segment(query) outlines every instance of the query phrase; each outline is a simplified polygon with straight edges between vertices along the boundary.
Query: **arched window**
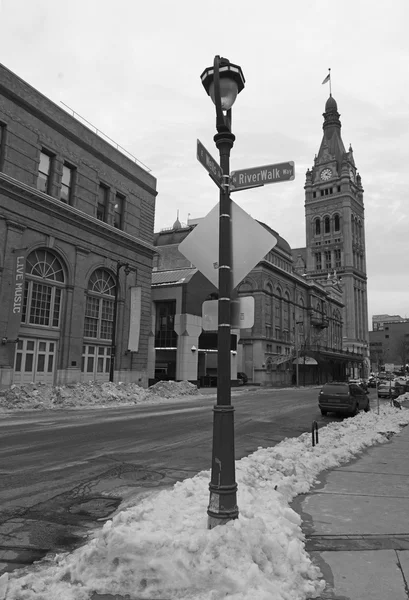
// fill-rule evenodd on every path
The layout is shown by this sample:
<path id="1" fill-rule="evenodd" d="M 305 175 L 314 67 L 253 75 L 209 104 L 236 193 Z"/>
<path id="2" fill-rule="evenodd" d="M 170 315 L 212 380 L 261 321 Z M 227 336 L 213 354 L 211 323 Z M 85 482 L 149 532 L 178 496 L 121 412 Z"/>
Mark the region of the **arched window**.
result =
<path id="1" fill-rule="evenodd" d="M 338 214 L 335 214 L 334 219 L 334 231 L 340 231 L 340 218 Z"/>
<path id="2" fill-rule="evenodd" d="M 324 233 L 330 233 L 330 219 L 327 215 L 324 220 Z"/>
<path id="3" fill-rule="evenodd" d="M 34 251 L 27 257 L 26 264 L 26 281 L 25 285 L 22 318 L 22 323 L 43 326 L 53 328 L 59 328 L 61 321 L 61 312 L 63 289 L 65 282 L 65 274 L 60 260 L 50 251 L 46 249 L 39 249 Z"/>
<path id="4" fill-rule="evenodd" d="M 321 233 L 321 222 L 319 218 L 316 218 L 315 221 L 315 235 L 320 235 Z"/>
<path id="5" fill-rule="evenodd" d="M 86 301 L 84 328 L 84 337 L 105 340 L 110 340 L 112 335 L 115 289 L 115 281 L 112 275 L 108 271 L 101 269 L 97 269 L 91 276 L 89 280 Z"/>

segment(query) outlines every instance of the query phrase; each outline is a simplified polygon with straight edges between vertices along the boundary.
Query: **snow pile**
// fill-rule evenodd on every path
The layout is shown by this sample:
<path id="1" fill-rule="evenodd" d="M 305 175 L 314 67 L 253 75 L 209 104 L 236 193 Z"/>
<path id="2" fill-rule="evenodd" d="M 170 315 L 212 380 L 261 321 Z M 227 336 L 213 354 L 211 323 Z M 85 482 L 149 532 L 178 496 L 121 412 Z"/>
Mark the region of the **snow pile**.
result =
<path id="1" fill-rule="evenodd" d="M 386 441 L 403 426 L 409 424 L 409 409 L 397 410 L 386 404 L 377 412 L 362 413 L 355 417 L 332 423 L 320 430 L 318 445 L 312 448 L 310 434 L 306 433 L 297 438 L 289 438 L 272 448 L 260 449 L 236 463 L 238 488 L 239 519 L 211 530 L 207 530 L 207 515 L 209 472 L 202 472 L 192 478 L 176 484 L 173 488 L 146 497 L 136 506 L 127 509 L 108 521 L 89 543 L 70 554 L 60 554 L 29 568 L 10 574 L 6 600 L 89 600 L 94 592 L 101 594 L 129 594 L 130 598 L 182 600 L 301 600 L 317 598 L 325 586 L 318 568 L 314 566 L 305 550 L 300 516 L 288 505 L 297 494 L 307 492 L 316 481 L 320 471 L 345 463 L 368 446 Z"/>
<path id="2" fill-rule="evenodd" d="M 98 383 L 96 382 L 80 383 L 64 386 L 52 386 L 40 383 L 17 386 L 13 384 L 10 388 L 0 391 L 0 410 L 25 410 L 66 409 L 79 407 L 86 408 L 99 408 L 109 406 L 131 405 L 153 401 L 157 402 L 162 399 L 196 395 L 198 391 L 196 386 L 188 382 L 163 381 L 145 389 L 134 383 L 121 383 L 117 384 L 109 382 Z"/>
<path id="3" fill-rule="evenodd" d="M 150 393 L 163 398 L 173 398 L 181 396 L 188 396 L 200 394 L 199 393 L 197 386 L 187 381 L 178 382 L 170 381 L 161 381 L 149 387 L 149 393 Z"/>

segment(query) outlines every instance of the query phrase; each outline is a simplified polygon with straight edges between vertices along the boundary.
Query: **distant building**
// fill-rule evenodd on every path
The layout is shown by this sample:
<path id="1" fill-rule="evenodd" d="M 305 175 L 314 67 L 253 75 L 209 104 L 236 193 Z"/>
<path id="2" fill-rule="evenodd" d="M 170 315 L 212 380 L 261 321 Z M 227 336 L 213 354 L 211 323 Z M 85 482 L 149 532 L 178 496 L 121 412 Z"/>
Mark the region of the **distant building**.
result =
<path id="1" fill-rule="evenodd" d="M 382 315 L 372 315 L 372 327 L 373 331 L 383 330 L 385 322 L 389 323 L 396 322 L 402 322 L 406 320 L 401 317 L 402 316 L 396 315 L 380 314 Z"/>
<path id="2" fill-rule="evenodd" d="M 358 349 L 347 351 L 342 349 L 342 314 L 343 310 L 342 289 L 336 276 L 327 277 L 322 283 L 312 280 L 294 272 L 291 248 L 280 235 L 261 222 L 261 225 L 278 237 L 278 243 L 241 282 L 236 290 L 239 297 L 253 297 L 255 304 L 254 326 L 244 329 L 232 329 L 231 350 L 231 374 L 233 382 L 237 382 L 237 372 L 245 372 L 250 383 L 261 385 L 290 385 L 295 382 L 298 362 L 299 384 L 320 383 L 335 379 L 344 379 L 350 375 L 362 374 L 364 356 Z M 157 250 L 152 279 L 152 328 L 149 367 L 151 382 L 163 378 L 198 381 L 203 385 L 215 385 L 217 378 L 217 329 L 203 328 L 203 302 L 218 298 L 217 290 L 179 251 L 178 246 L 201 220 L 190 220 L 187 226 L 177 220 L 173 227 L 156 233 L 154 243 Z"/>
<path id="3" fill-rule="evenodd" d="M 346 152 L 342 139 L 340 117 L 335 99 L 330 95 L 325 106 L 322 141 L 312 169 L 306 172 L 305 193 L 306 248 L 298 248 L 293 250 L 296 271 L 305 274 L 311 279 L 322 282 L 334 271 L 342 281 L 344 307 L 343 312 L 343 349 L 358 349 L 366 358 L 366 373 L 369 369 L 368 350 L 368 323 L 366 257 L 363 191 L 362 182 L 355 163 L 352 147 Z"/>
<path id="4" fill-rule="evenodd" d="M 152 244 L 157 180 L 145 169 L 0 64 L 0 385 L 35 383 L 63 384 L 92 380 L 105 381 L 109 377 L 114 316 L 117 308 L 115 380 L 132 381 L 147 385 L 148 338 L 150 331 L 151 277 L 154 248 Z"/>
<path id="5" fill-rule="evenodd" d="M 382 326 L 374 331 L 369 332 L 371 366 L 373 371 L 383 370 L 384 364 L 393 364 L 397 367 L 402 367 L 409 363 L 409 319 L 402 319 L 399 321 L 391 320 L 393 321 L 383 320 L 388 315 L 377 315 L 382 318 Z"/>

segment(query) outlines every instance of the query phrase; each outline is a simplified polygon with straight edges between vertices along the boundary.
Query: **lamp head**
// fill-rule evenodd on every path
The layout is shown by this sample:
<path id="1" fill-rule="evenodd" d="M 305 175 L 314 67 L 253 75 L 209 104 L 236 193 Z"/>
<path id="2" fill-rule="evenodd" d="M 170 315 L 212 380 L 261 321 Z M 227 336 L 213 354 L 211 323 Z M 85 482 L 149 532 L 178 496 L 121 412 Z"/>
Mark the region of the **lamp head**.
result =
<path id="1" fill-rule="evenodd" d="M 225 111 L 229 110 L 235 102 L 237 96 L 243 89 L 245 84 L 245 80 L 240 66 L 233 64 L 227 59 L 221 57 L 219 60 L 220 91 L 222 108 Z M 213 102 L 216 104 L 214 92 L 214 65 L 204 70 L 201 76 L 201 80 L 207 94 L 211 96 Z"/>

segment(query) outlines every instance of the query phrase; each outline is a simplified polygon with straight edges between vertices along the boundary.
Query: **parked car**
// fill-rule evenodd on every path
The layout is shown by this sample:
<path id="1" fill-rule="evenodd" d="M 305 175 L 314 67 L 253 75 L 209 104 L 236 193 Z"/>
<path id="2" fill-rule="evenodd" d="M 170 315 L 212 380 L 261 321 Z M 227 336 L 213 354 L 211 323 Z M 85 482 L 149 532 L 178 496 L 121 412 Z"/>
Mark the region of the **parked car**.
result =
<path id="1" fill-rule="evenodd" d="M 248 376 L 243 372 L 238 372 L 237 375 L 239 385 L 243 385 L 247 384 L 248 380 Z"/>
<path id="2" fill-rule="evenodd" d="M 369 388 L 376 388 L 377 384 L 377 378 L 375 377 L 370 377 L 368 380 L 368 384 L 367 384 Z"/>
<path id="3" fill-rule="evenodd" d="M 321 414 L 325 415 L 329 412 L 333 412 L 337 414 L 356 415 L 361 408 L 367 413 L 370 409 L 370 401 L 368 395 L 361 386 L 353 382 L 333 382 L 324 384 L 319 394 L 318 401 Z"/>
<path id="4" fill-rule="evenodd" d="M 395 381 L 386 381 L 378 384 L 378 398 L 382 398 L 393 399 L 397 398 L 401 393 L 401 386 L 397 385 Z"/>

